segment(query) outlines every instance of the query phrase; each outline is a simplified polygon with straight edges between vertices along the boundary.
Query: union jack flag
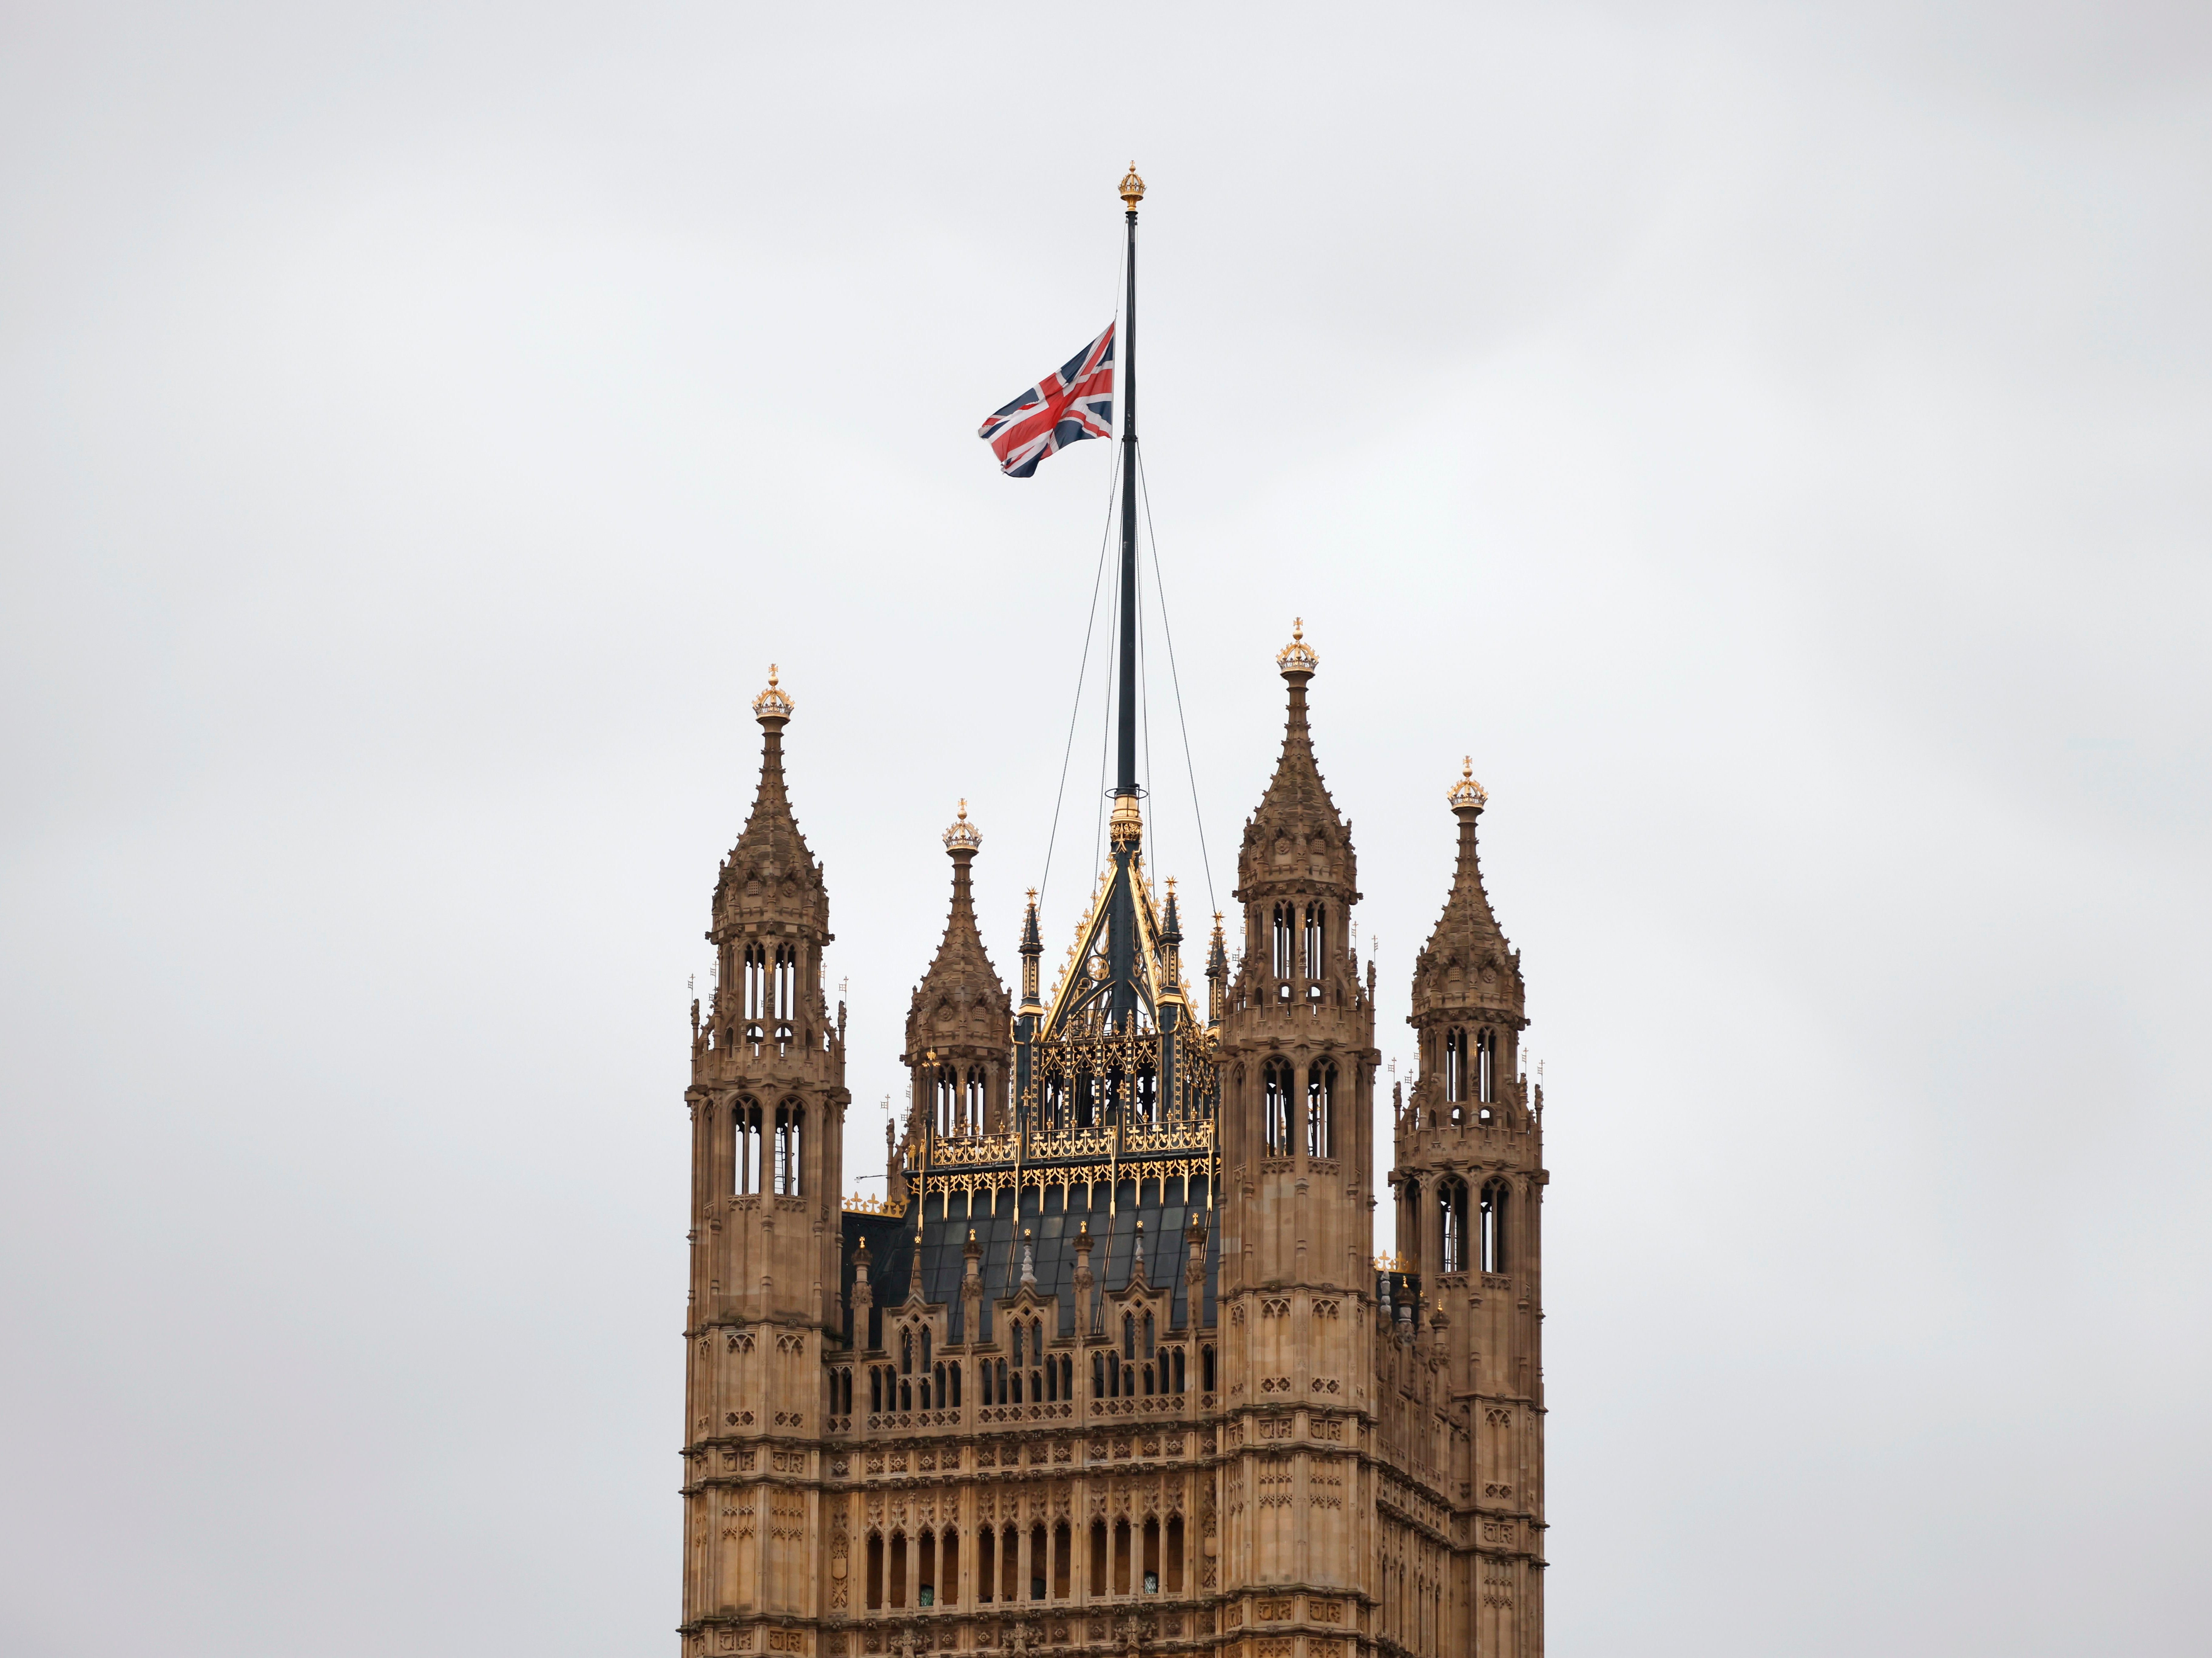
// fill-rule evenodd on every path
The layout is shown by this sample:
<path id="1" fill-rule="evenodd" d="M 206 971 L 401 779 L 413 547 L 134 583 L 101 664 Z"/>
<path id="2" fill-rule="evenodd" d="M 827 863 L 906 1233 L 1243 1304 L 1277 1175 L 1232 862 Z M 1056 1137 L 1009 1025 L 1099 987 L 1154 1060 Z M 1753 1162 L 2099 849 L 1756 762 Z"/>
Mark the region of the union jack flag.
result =
<path id="1" fill-rule="evenodd" d="M 1006 475 L 1023 479 L 1032 475 L 1041 460 L 1071 443 L 1092 437 L 1112 437 L 1115 326 L 1111 324 L 1104 332 L 1066 363 L 990 416 L 981 425 L 978 435 L 991 444 Z"/>

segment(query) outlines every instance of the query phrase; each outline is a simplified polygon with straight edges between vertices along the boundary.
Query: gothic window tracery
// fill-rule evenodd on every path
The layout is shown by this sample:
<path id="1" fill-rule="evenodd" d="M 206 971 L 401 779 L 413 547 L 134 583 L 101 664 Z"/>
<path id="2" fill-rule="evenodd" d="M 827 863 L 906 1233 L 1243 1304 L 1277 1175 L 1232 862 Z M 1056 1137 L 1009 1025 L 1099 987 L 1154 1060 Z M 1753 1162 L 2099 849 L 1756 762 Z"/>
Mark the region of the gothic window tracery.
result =
<path id="1" fill-rule="evenodd" d="M 795 1016 L 798 950 L 796 946 L 781 945 L 775 949 L 770 1016 L 774 1022 L 775 1038 L 779 1056 L 787 1052 L 793 1038 L 793 1021 Z"/>
<path id="2" fill-rule="evenodd" d="M 1504 1225 L 1508 1198 L 1506 1184 L 1499 1179 L 1486 1183 L 1481 1192 L 1480 1217 L 1480 1270 L 1486 1272 L 1504 1272 L 1508 1271 Z"/>
<path id="3" fill-rule="evenodd" d="M 773 1183 L 775 1196 L 800 1196 L 802 1143 L 804 1108 L 796 1100 L 788 1100 L 776 1107 L 774 1124 Z"/>
<path id="4" fill-rule="evenodd" d="M 1293 926 L 1295 906 L 1288 902 L 1279 902 L 1273 906 L 1272 921 L 1273 978 L 1277 980 L 1279 999 L 1288 999 L 1291 994 L 1290 982 L 1293 975 Z"/>
<path id="5" fill-rule="evenodd" d="M 1478 1033 L 1476 1046 L 1476 1089 L 1474 1097 L 1478 1102 L 1487 1104 L 1494 1100 L 1497 1039 L 1495 1030 L 1486 1028 Z M 1490 1113 L 1482 1113 L 1486 1121 Z"/>
<path id="6" fill-rule="evenodd" d="M 757 1047 L 762 1039 L 762 1021 L 766 1018 L 766 1006 L 769 992 L 768 953 L 765 945 L 754 944 L 745 947 L 742 958 L 741 1012 L 746 1023 L 745 1039 Z"/>
<path id="7" fill-rule="evenodd" d="M 732 1111 L 732 1158 L 731 1190 L 737 1194 L 753 1194 L 761 1189 L 761 1149 L 762 1120 L 760 1106 L 752 1097 L 741 1095 L 737 1098 Z"/>
<path id="8" fill-rule="evenodd" d="M 1455 1124 L 1462 1119 L 1460 1106 L 1468 1098 L 1468 1034 L 1463 1027 L 1452 1027 L 1445 1033 L 1443 1077 L 1445 1102 L 1451 1106 L 1450 1120 Z"/>
<path id="9" fill-rule="evenodd" d="M 1317 900 L 1305 905 L 1302 933 L 1304 976 L 1309 982 L 1307 994 L 1310 999 L 1318 1000 L 1321 993 L 1320 981 L 1323 976 L 1326 905 Z"/>
<path id="10" fill-rule="evenodd" d="M 1291 1119 L 1293 1106 L 1291 1071 L 1288 1061 L 1279 1057 L 1268 1059 L 1263 1068 L 1262 1126 L 1264 1149 L 1268 1155 L 1289 1156 L 1293 1144 Z"/>
<path id="11" fill-rule="evenodd" d="M 939 1138 L 952 1138 L 959 1132 L 957 1115 L 960 1100 L 959 1074 L 956 1067 L 946 1065 L 936 1068 L 930 1075 L 931 1105 L 930 1118 Z"/>
<path id="12" fill-rule="evenodd" d="M 1440 1214 L 1442 1253 L 1440 1270 L 1446 1272 L 1462 1272 L 1469 1270 L 1468 1239 L 1468 1191 L 1465 1180 L 1455 1176 L 1443 1178 L 1437 1185 L 1437 1199 Z"/>
<path id="13" fill-rule="evenodd" d="M 1328 1158 L 1335 1156 L 1334 1126 L 1334 1100 L 1338 1071 L 1334 1063 L 1324 1058 L 1309 1068 L 1306 1113 L 1306 1149 L 1309 1156 Z"/>

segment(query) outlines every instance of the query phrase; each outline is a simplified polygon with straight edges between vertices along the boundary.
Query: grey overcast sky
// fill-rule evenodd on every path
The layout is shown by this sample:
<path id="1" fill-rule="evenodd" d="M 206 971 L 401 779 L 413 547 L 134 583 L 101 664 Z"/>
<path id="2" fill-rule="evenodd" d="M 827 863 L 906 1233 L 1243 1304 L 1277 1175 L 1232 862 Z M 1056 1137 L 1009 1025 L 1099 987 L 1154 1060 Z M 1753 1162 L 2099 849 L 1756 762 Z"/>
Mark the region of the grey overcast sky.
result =
<path id="1" fill-rule="evenodd" d="M 767 663 L 797 698 L 789 770 L 850 981 L 853 1166 L 878 1171 L 906 997 L 943 925 L 942 828 L 963 795 L 985 835 L 978 892 L 1001 971 L 1044 856 L 1101 529 L 1110 445 L 1080 445 L 1021 484 L 999 477 L 975 425 L 1112 314 L 1122 167 L 1146 174 L 1142 359 L 1146 459 L 1210 870 L 1155 649 L 1156 869 L 1218 896 L 1280 736 L 1272 653 L 1307 619 L 1321 763 L 1357 837 L 1387 1053 L 1404 1058 L 1407 970 L 1446 891 L 1460 756 L 1492 789 L 1484 854 L 1547 1075 L 1553 1655 L 2202 1654 L 2212 1439 L 2209 535 L 2212 522 L 2212 9 L 2177 3 L 1917 5 L 1271 7 L 9 5 L 0 15 L 0 1647 L 14 1657 L 673 1653 L 678 1606 L 688 1000 L 714 871 L 751 798 Z M 1098 727 L 1085 711 L 1047 911 L 1062 939 L 1086 882 Z"/>

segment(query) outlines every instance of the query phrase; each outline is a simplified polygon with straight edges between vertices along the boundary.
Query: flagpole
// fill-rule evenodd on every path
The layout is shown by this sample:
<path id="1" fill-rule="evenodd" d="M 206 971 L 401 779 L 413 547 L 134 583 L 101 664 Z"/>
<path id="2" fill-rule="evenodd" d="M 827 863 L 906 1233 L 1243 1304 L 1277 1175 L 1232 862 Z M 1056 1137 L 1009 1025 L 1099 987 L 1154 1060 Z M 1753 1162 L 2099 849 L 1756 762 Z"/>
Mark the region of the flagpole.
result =
<path id="1" fill-rule="evenodd" d="M 1138 206 L 1146 189 L 1133 163 L 1118 189 L 1126 208 L 1127 287 L 1119 348 L 1122 398 L 1118 765 L 1110 832 L 1117 876 L 1109 919 L 1109 970 L 1112 983 L 1112 1021 L 1117 1028 L 1129 1028 L 1137 1009 L 1133 863 L 1142 832 L 1136 765 L 1137 637 L 1136 479 L 1136 236 Z"/>

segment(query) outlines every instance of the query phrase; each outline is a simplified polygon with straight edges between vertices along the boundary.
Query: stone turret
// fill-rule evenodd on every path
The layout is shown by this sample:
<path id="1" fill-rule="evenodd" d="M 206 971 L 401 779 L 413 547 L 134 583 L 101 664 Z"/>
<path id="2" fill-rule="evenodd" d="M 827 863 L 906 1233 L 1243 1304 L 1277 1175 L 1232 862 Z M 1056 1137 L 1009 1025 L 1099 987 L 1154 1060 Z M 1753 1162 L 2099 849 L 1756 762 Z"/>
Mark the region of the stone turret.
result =
<path id="1" fill-rule="evenodd" d="M 1470 757 L 1447 798 L 1459 825 L 1454 882 L 1440 917 L 1414 964 L 1411 1023 L 1421 1034 L 1423 1084 L 1435 1083 L 1434 1099 L 1416 1089 L 1417 1111 L 1441 1110 L 1448 1119 L 1473 1106 L 1517 1105 L 1518 1033 L 1525 1026 L 1525 991 L 1518 955 L 1503 935 L 1483 883 L 1476 829 L 1489 797 L 1473 777 Z"/>
<path id="2" fill-rule="evenodd" d="M 769 685 L 752 706 L 763 735 L 760 776 L 750 817 L 717 875 L 707 936 L 717 952 L 719 982 L 707 1020 L 695 1023 L 689 1103 L 692 1115 L 691 1286 L 687 1334 L 685 1481 L 688 1529 L 708 1539 L 707 1519 L 724 1501 L 714 1481 L 725 1470 L 753 1463 L 762 1438 L 797 1427 L 819 1431 L 823 1354 L 840 1317 L 842 1152 L 846 1106 L 843 1008 L 832 1021 L 824 992 L 823 951 L 830 942 L 826 883 L 795 821 L 784 777 L 782 737 L 794 709 L 771 667 Z M 706 1541 L 686 1555 L 684 1601 L 687 1623 L 723 1616 L 737 1605 L 795 1613 L 811 1604 L 811 1583 L 803 1561 L 760 1558 Z M 769 1399 L 808 1401 L 804 1410 L 759 1408 Z"/>
<path id="3" fill-rule="evenodd" d="M 1468 760 L 1446 799 L 1457 821 L 1457 859 L 1449 899 L 1413 970 L 1411 1024 L 1419 1034 L 1419 1071 L 1410 1098 L 1396 1113 L 1394 1169 L 1401 1266 L 1415 1277 L 1428 1326 L 1424 1352 L 1461 1405 L 1462 1430 L 1451 1438 L 1459 1484 L 1482 1511 L 1470 1582 L 1483 1584 L 1482 1620 L 1532 1614 L 1540 1631 L 1539 1576 L 1520 1549 L 1494 1545 L 1542 1534 L 1541 1199 L 1547 1179 L 1541 1143 L 1540 1095 L 1520 1074 L 1520 1035 L 1527 1024 L 1521 960 L 1502 933 L 1480 875 L 1476 826 L 1489 801 Z"/>
<path id="4" fill-rule="evenodd" d="M 946 926 L 935 957 L 911 998 L 902 1060 L 913 1075 L 908 1144 L 919 1148 L 932 1137 L 950 1139 L 1002 1131 L 1007 1125 L 1012 1003 L 979 935 L 973 900 L 970 869 L 982 841 L 963 800 L 957 819 L 942 838 L 952 866 L 952 891 Z"/>
<path id="5" fill-rule="evenodd" d="M 1371 1270 L 1373 1011 L 1350 952 L 1350 909 L 1358 898 L 1352 837 L 1321 778 L 1308 722 L 1308 686 L 1319 664 L 1299 625 L 1276 663 L 1289 690 L 1285 739 L 1273 775 L 1245 828 L 1235 896 L 1245 913 L 1245 957 L 1227 996 L 1219 1026 L 1221 1202 L 1218 1297 L 1223 1311 L 1222 1392 L 1226 1410 L 1256 1419 L 1231 1429 L 1226 1442 L 1245 1446 L 1285 1441 L 1279 1460 L 1249 1456 L 1237 1478 L 1263 1483 L 1337 1477 L 1332 1464 L 1291 1441 L 1291 1405 L 1354 1405 L 1368 1397 Z M 1317 1506 L 1282 1525 L 1262 1505 L 1224 1518 L 1224 1588 L 1297 1582 L 1322 1591 L 1354 1586 L 1358 1551 L 1349 1514 Z"/>
<path id="6" fill-rule="evenodd" d="M 760 776 L 749 819 L 718 873 L 708 938 L 716 948 L 719 978 L 710 1016 L 694 1039 L 691 1099 L 696 1126 L 694 1316 L 710 1321 L 726 1316 L 802 1318 L 820 1324 L 837 1282 L 837 1211 L 847 1093 L 842 1006 L 832 1021 L 824 991 L 823 952 L 831 940 L 826 884 L 794 818 L 783 772 L 783 735 L 794 707 L 770 667 L 769 685 L 752 706 L 763 735 Z"/>

